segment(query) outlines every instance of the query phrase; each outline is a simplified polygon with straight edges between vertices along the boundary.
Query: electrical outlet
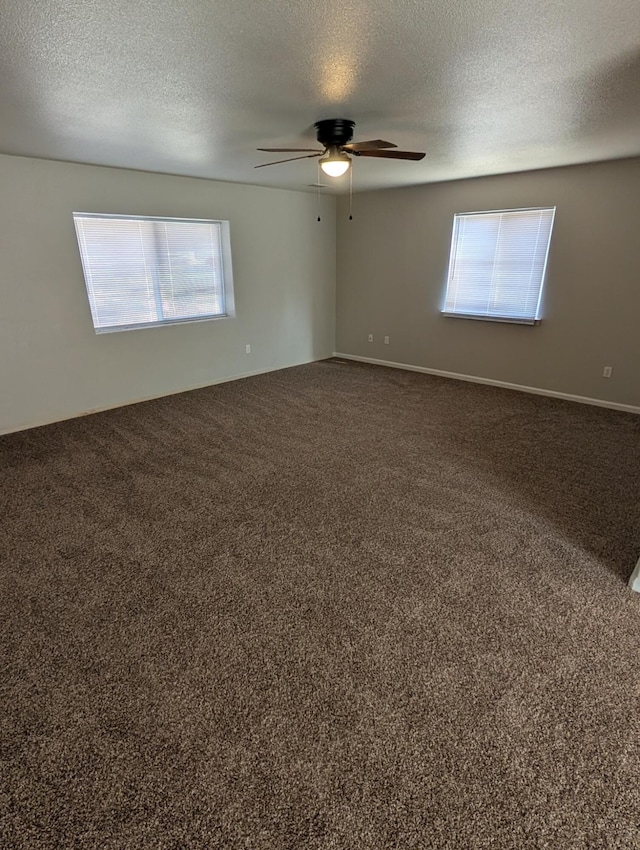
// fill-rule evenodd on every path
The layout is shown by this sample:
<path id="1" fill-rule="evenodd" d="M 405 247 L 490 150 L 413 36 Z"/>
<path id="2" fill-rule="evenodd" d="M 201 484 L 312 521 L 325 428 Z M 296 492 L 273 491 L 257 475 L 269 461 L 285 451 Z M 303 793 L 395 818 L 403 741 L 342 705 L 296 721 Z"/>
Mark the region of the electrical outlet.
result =
<path id="1" fill-rule="evenodd" d="M 611 378 L 612 376 L 612 368 L 614 367 L 609 366 L 605 366 L 603 370 L 603 377 L 606 378 Z"/>
<path id="2" fill-rule="evenodd" d="M 374 341 L 374 336 L 371 332 L 368 336 L 368 342 L 371 343 Z"/>
<path id="3" fill-rule="evenodd" d="M 389 344 L 389 339 L 390 339 L 388 335 L 384 337 L 384 344 Z"/>
<path id="4" fill-rule="evenodd" d="M 251 352 L 251 346 L 250 344 L 246 344 L 245 349 L 246 354 L 250 354 Z"/>

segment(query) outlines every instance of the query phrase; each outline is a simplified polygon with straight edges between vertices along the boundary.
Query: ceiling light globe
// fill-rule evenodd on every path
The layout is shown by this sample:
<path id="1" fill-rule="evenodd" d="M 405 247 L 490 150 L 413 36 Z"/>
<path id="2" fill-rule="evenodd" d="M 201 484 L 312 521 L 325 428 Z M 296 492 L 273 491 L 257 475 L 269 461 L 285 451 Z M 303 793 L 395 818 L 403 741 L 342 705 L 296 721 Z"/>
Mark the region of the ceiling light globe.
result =
<path id="1" fill-rule="evenodd" d="M 339 177 L 346 173 L 351 165 L 351 161 L 348 155 L 338 149 L 334 148 L 328 155 L 319 160 L 319 164 L 325 174 L 332 177 Z"/>

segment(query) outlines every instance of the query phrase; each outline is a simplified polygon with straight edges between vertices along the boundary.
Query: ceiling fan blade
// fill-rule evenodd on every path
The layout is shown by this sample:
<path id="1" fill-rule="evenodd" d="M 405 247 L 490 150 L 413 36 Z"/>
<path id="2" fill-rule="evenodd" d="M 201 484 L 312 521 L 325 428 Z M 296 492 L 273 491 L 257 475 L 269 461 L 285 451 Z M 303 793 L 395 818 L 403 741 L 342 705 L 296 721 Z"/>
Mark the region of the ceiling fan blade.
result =
<path id="1" fill-rule="evenodd" d="M 423 152 L 415 152 L 392 150 L 366 150 L 362 151 L 354 151 L 355 156 L 363 156 L 385 158 L 389 158 L 418 161 L 423 159 L 427 155 Z"/>
<path id="2" fill-rule="evenodd" d="M 355 152 L 356 151 L 360 151 L 381 149 L 390 148 L 397 148 L 395 144 L 382 140 L 372 140 L 368 141 L 349 143 L 342 146 L 344 150 Z"/>
<path id="3" fill-rule="evenodd" d="M 270 152 L 323 152 L 316 149 L 285 148 L 258 148 L 257 151 Z"/>
<path id="4" fill-rule="evenodd" d="M 253 167 L 255 168 L 260 168 L 273 165 L 308 158 L 312 158 L 322 156 L 323 150 L 312 154 L 308 154 L 304 156 L 295 157 L 273 162 L 264 163 Z"/>

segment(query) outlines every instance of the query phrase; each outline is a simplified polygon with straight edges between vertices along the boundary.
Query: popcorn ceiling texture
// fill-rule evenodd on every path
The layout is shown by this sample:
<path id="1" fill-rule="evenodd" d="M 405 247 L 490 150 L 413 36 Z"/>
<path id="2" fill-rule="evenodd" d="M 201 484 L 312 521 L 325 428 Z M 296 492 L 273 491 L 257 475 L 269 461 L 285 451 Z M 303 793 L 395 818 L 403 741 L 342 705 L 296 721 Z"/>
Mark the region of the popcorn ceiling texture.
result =
<path id="1" fill-rule="evenodd" d="M 0 845 L 7 850 L 133 850 L 171 848 L 242 848 L 335 850 L 637 848 L 640 737 L 638 632 L 640 601 L 624 584 L 639 551 L 640 418 L 612 411 L 377 367 L 326 361 L 0 437 L 1 652 L 2 658 Z"/>
<path id="2" fill-rule="evenodd" d="M 0 95 L 0 152 L 301 189 L 315 180 L 316 164 L 306 161 L 255 171 L 252 166 L 269 160 L 256 147 L 309 145 L 314 120 L 339 117 L 356 120 L 356 138 L 387 138 L 404 149 L 428 151 L 421 163 L 355 161 L 355 189 L 378 188 L 640 155 L 640 17 L 637 0 L 535 0 L 526 4 L 505 0 L 397 0 L 393 3 L 374 0 L 300 2 L 296 0 L 235 0 L 231 2 L 156 0 L 64 0 L 4 0 L 0 47 L 3 74 Z M 348 187 L 347 179 L 331 185 Z"/>

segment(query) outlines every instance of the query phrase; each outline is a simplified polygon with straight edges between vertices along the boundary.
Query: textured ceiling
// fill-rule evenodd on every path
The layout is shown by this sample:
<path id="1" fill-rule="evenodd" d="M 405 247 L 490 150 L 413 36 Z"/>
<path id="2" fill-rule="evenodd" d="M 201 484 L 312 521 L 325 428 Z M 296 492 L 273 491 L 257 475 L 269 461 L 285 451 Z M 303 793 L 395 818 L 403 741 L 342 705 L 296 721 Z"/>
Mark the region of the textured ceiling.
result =
<path id="1" fill-rule="evenodd" d="M 640 154 L 640 3 L 636 0 L 445 0 L 315 0 L 14 0 L 2 0 L 0 39 L 0 152 L 133 168 L 300 189 L 317 180 L 314 159 L 254 170 L 253 166 L 270 158 L 255 151 L 258 146 L 311 146 L 314 120 L 341 117 L 357 121 L 355 139 L 384 138 L 408 150 L 425 150 L 428 156 L 420 162 L 355 159 L 354 189 L 378 188 L 628 156 Z M 349 180 L 343 177 L 333 185 L 344 189 Z"/>

